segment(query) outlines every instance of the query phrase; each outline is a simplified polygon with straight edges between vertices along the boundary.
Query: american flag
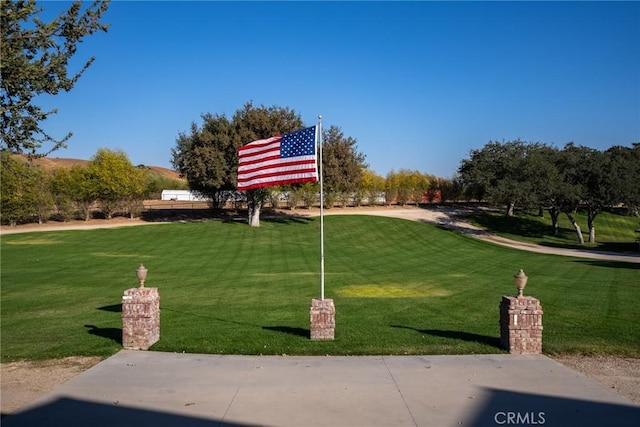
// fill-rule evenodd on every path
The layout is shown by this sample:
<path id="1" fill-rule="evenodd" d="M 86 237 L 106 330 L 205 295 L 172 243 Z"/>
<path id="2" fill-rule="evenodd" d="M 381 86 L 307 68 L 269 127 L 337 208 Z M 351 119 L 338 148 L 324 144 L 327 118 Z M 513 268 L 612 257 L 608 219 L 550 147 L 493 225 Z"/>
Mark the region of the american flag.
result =
<path id="1" fill-rule="evenodd" d="M 316 157 L 316 126 L 307 128 L 264 139 L 253 141 L 239 148 L 238 186 L 238 190 L 243 191 L 259 188 L 278 185 L 309 182 L 317 182 L 318 176 Z"/>

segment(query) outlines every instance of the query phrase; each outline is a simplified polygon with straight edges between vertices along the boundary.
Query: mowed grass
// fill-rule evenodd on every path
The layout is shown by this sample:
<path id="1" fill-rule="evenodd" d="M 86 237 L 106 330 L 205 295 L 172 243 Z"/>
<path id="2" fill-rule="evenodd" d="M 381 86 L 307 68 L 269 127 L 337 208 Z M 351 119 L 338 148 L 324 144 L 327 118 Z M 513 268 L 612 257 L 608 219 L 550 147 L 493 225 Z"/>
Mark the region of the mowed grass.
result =
<path id="1" fill-rule="evenodd" d="M 124 290 L 136 286 L 135 269 L 141 261 L 149 270 L 147 286 L 159 288 L 161 303 L 161 339 L 151 350 L 196 353 L 317 355 L 499 353 L 499 305 L 502 295 L 516 293 L 511 278 L 522 267 L 530 278 L 525 294 L 540 298 L 544 311 L 544 352 L 553 353 L 617 354 L 640 357 L 640 312 L 636 307 L 640 280 L 640 264 L 590 260 L 538 254 L 504 248 L 420 222 L 369 216 L 330 216 L 325 218 L 325 298 L 333 298 L 337 309 L 335 341 L 309 341 L 309 311 L 311 299 L 320 297 L 319 219 L 293 219 L 263 220 L 261 228 L 252 228 L 244 223 L 215 221 L 80 231 L 45 232 L 2 236 L 1 249 L 1 361 L 50 358 L 77 355 L 109 355 L 121 349 L 121 297 Z"/>
<path id="2" fill-rule="evenodd" d="M 589 232 L 586 212 L 580 210 L 573 216 L 580 227 L 585 242 L 584 246 L 579 246 L 576 232 L 565 214 L 560 214 L 557 237 L 553 235 L 549 213 L 545 211 L 543 217 L 529 212 L 518 212 L 514 217 L 508 218 L 503 212 L 487 211 L 478 210 L 469 217 L 473 223 L 492 232 L 507 238 L 548 246 L 589 250 L 599 250 L 619 252 L 639 251 L 638 240 L 640 236 L 635 230 L 640 229 L 640 218 L 627 215 L 621 210 L 606 211 L 597 215 L 594 223 L 596 232 L 596 243 L 588 243 Z"/>

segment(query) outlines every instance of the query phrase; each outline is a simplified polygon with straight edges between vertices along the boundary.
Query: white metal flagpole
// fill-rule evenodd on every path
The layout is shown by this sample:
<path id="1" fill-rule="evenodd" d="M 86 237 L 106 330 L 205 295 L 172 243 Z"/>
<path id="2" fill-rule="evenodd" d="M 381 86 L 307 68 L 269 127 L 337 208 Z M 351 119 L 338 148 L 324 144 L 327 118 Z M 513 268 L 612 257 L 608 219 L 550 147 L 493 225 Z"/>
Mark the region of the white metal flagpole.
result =
<path id="1" fill-rule="evenodd" d="M 319 172 L 320 194 L 320 259 L 321 267 L 320 265 L 321 273 L 321 300 L 324 300 L 324 219 L 323 215 L 324 209 L 323 191 L 322 154 L 322 147 L 323 143 L 322 136 L 322 117 L 320 114 L 318 117 L 317 135 L 319 159 Z"/>

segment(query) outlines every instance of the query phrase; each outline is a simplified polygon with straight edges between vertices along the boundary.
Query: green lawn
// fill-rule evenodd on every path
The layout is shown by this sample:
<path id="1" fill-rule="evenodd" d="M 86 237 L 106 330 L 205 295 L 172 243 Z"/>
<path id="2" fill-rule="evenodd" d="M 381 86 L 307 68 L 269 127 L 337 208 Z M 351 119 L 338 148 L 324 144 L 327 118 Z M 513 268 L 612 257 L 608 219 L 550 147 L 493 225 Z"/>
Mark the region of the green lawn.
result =
<path id="1" fill-rule="evenodd" d="M 329 216 L 325 218 L 326 297 L 334 299 L 336 307 L 336 339 L 327 343 L 308 340 L 310 299 L 319 297 L 319 219 L 295 219 L 263 220 L 260 228 L 254 229 L 241 222 L 214 221 L 85 231 L 70 231 L 7 235 L 1 240 L 1 361 L 84 355 L 109 355 L 121 349 L 121 295 L 126 288 L 137 286 L 134 270 L 141 261 L 150 270 L 146 286 L 159 288 L 161 299 L 161 340 L 151 349 L 172 352 L 255 354 L 462 354 L 499 352 L 498 305 L 503 294 L 515 294 L 511 276 L 522 267 L 530 278 L 525 293 L 540 298 L 544 311 L 544 349 L 545 353 L 574 352 L 640 356 L 640 312 L 637 307 L 640 264 L 606 262 L 530 253 L 497 246 L 425 223 L 370 216 Z"/>
<path id="2" fill-rule="evenodd" d="M 514 217 L 508 218 L 503 212 L 487 211 L 478 210 L 470 216 L 472 223 L 504 237 L 516 240 L 549 246 L 569 248 L 578 248 L 590 250 L 600 250 L 620 252 L 633 251 L 638 251 L 638 240 L 640 236 L 635 230 L 640 228 L 640 218 L 626 215 L 619 212 L 602 212 L 595 218 L 596 243 L 588 243 L 589 231 L 587 225 L 587 216 L 585 212 L 579 211 L 575 214 L 575 218 L 581 229 L 585 242 L 584 246 L 579 246 L 576 232 L 565 214 L 561 214 L 559 218 L 559 236 L 552 236 L 551 220 L 549 214 L 545 211 L 543 217 L 527 212 L 518 212 Z"/>

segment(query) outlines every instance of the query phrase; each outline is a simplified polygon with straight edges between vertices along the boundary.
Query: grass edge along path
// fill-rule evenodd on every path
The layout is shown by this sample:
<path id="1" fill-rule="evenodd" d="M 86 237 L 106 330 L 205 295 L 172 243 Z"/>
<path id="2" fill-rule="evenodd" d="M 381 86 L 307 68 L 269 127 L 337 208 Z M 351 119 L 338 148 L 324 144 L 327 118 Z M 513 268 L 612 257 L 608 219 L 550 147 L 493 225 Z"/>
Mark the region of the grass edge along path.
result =
<path id="1" fill-rule="evenodd" d="M 557 236 L 553 236 L 551 222 L 548 212 L 544 212 L 543 216 L 526 212 L 518 212 L 514 217 L 507 217 L 503 212 L 491 210 L 477 210 L 468 216 L 472 224 L 481 228 L 489 230 L 494 234 L 509 239 L 543 246 L 570 249 L 579 249 L 585 251 L 597 251 L 639 254 L 640 234 L 635 230 L 640 230 L 640 218 L 621 214 L 616 210 L 601 212 L 595 219 L 596 243 L 588 243 L 589 233 L 587 225 L 587 214 L 583 211 L 577 211 L 574 216 L 581 229 L 585 244 L 579 246 L 576 232 L 564 213 L 559 216 Z"/>
<path id="2" fill-rule="evenodd" d="M 520 267 L 531 277 L 524 293 L 539 298 L 545 311 L 543 339 L 545 353 L 613 354 L 640 357 L 640 319 L 634 305 L 640 271 L 638 265 L 535 254 L 496 246 L 429 224 L 390 218 L 357 215 L 325 217 L 326 297 L 336 300 L 336 340 L 329 342 L 311 342 L 308 338 L 310 300 L 319 296 L 319 220 L 310 218 L 281 218 L 264 221 L 258 230 L 241 223 L 217 221 L 97 230 L 48 232 L 2 236 L 1 281 L 2 361 L 113 354 L 121 348 L 120 298 L 125 288 L 136 286 L 134 270 L 141 261 L 149 268 L 148 286 L 158 287 L 161 298 L 161 339 L 151 350 L 223 354 L 359 355 L 364 354 L 454 354 L 499 353 L 498 305 L 502 295 L 514 293 L 511 277 Z"/>

